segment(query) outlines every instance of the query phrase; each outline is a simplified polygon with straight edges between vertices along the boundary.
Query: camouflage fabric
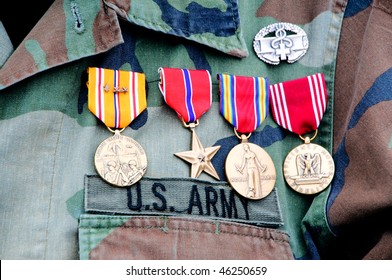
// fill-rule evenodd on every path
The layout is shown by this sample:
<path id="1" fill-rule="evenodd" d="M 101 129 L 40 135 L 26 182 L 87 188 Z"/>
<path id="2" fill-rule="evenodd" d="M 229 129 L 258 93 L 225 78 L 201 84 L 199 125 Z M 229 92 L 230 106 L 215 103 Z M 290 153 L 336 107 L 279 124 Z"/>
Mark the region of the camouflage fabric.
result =
<path id="1" fill-rule="evenodd" d="M 392 2 L 380 0 L 368 1 L 350 1 L 345 14 L 339 48 L 336 72 L 334 122 L 334 155 L 337 168 L 337 172 L 327 204 L 328 216 L 331 228 L 337 237 L 337 241 L 329 244 L 328 257 L 338 259 L 392 259 L 392 241 L 391 222 L 389 218 L 392 199 L 391 192 L 392 164 L 392 116 L 391 112 L 392 104 L 392 43 L 390 33 L 392 26 Z"/>
<path id="2" fill-rule="evenodd" d="M 13 51 L 13 47 L 11 42 L 8 37 L 7 33 L 1 21 L 0 22 L 0 66 L 2 66 L 11 54 Z"/>
<path id="3" fill-rule="evenodd" d="M 220 0 L 125 0 L 83 1 L 57 0 L 0 69 L 0 167 L 1 184 L 0 258 L 5 259 L 114 259 L 118 258 L 137 259 L 216 259 L 234 257 L 252 259 L 390 258 L 387 215 L 391 202 L 387 192 L 391 155 L 390 107 L 391 94 L 391 60 L 388 36 L 381 33 L 391 29 L 391 8 L 388 1 L 300 1 L 254 0 L 250 1 Z M 267 77 L 272 84 L 313 74 L 320 72 L 325 73 L 329 102 L 315 142 L 335 154 L 336 176 L 330 187 L 318 195 L 306 196 L 296 193 L 286 185 L 281 168 L 288 152 L 303 142 L 297 136 L 281 129 L 269 115 L 248 141 L 263 147 L 273 159 L 277 174 L 273 204 L 249 205 L 227 189 L 224 162 L 228 153 L 239 141 L 233 134 L 233 128 L 219 115 L 218 73 Z M 151 188 L 139 192 L 133 185 L 115 201 L 104 201 L 112 206 L 120 200 L 127 205 L 126 215 L 110 208 L 111 214 L 84 206 L 95 174 L 93 159 L 96 147 L 111 134 L 87 108 L 86 67 L 99 67 L 144 72 L 147 80 L 147 109 L 122 133 L 137 140 L 146 150 L 148 161 L 146 177 L 152 178 Z M 172 67 L 210 70 L 212 79 L 213 103 L 210 110 L 201 117 L 197 132 L 205 147 L 221 145 L 212 162 L 222 181 L 217 181 L 205 174 L 189 184 L 189 165 L 173 156 L 175 152 L 188 150 L 190 146 L 190 132 L 184 128 L 175 114 L 165 103 L 159 89 L 158 67 Z M 294 64 L 267 65 L 258 59 L 252 48 L 254 35 L 263 27 L 279 21 L 294 23 L 305 30 L 309 39 L 309 50 L 303 58 Z M 179 191 L 164 191 L 170 187 L 180 189 L 186 190 L 179 199 Z M 261 209 L 262 215 L 253 214 L 247 209 Z M 189 203 L 176 212 L 186 199 Z M 364 132 L 378 140 L 364 137 Z M 371 42 L 381 48 L 368 47 Z M 262 220 L 254 223 L 252 216 Z"/>

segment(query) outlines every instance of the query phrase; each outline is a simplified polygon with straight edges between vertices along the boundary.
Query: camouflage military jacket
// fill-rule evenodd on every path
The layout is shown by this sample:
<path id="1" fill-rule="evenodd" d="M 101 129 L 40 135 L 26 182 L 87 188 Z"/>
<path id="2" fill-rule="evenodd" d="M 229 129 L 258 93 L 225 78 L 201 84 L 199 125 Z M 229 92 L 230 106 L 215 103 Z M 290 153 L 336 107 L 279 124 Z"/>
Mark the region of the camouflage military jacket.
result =
<path id="1" fill-rule="evenodd" d="M 392 7 L 389 1 L 293 1 L 284 4 L 280 1 L 192 0 L 105 0 L 101 1 L 57 0 L 21 44 L 0 56 L 0 191 L 0 258 L 5 259 L 264 259 L 392 258 L 391 223 L 387 216 L 391 207 L 391 126 L 392 62 L 390 33 Z M 225 172 L 225 160 L 230 150 L 239 143 L 231 125 L 221 115 L 219 109 L 219 83 L 216 78 L 219 73 L 268 78 L 270 85 L 319 73 L 324 74 L 328 96 L 328 105 L 313 141 L 326 149 L 333 155 L 336 172 L 332 183 L 320 193 L 307 195 L 296 192 L 286 184 L 282 165 L 288 153 L 303 142 L 299 137 L 278 125 L 270 114 L 252 134 L 248 141 L 266 149 L 276 168 L 276 182 L 272 193 L 260 200 L 251 200 L 240 196 L 228 184 Z M 122 188 L 110 186 L 99 177 L 94 166 L 94 154 L 99 144 L 113 134 L 88 108 L 87 71 L 89 67 L 132 71 L 146 74 L 147 108 L 121 133 L 138 141 L 146 152 L 149 164 L 142 180 L 133 186 Z M 211 161 L 219 177 L 218 181 L 204 172 L 197 178 L 190 178 L 190 165 L 172 154 L 190 149 L 191 135 L 174 112 L 166 103 L 159 89 L 160 76 L 157 70 L 162 67 L 208 70 L 211 75 L 212 93 L 212 106 L 200 119 L 200 125 L 195 129 L 204 147 L 221 146 Z M 302 28 L 307 34 L 309 46 L 306 54 L 295 63 L 282 62 L 278 65 L 271 65 L 260 60 L 253 50 L 253 39 L 260 29 L 277 22 L 292 23 Z"/>

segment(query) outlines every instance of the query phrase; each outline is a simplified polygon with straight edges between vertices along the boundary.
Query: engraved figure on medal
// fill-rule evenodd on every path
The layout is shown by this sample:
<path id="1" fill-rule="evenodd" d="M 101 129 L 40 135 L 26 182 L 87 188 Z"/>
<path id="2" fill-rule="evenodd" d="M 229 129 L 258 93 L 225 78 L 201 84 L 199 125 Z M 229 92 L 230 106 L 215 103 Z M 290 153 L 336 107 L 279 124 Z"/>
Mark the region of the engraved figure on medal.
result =
<path id="1" fill-rule="evenodd" d="M 284 174 L 286 181 L 291 188 L 300 193 L 305 194 L 314 194 L 323 191 L 331 183 L 335 170 L 334 163 L 332 157 L 326 149 L 318 145 L 310 143 L 305 143 L 292 150 L 287 156 L 284 163 Z"/>
<path id="2" fill-rule="evenodd" d="M 133 139 L 129 137 L 121 135 L 119 131 L 115 129 L 115 135 L 103 141 L 98 147 L 95 154 L 95 166 L 98 173 L 105 181 L 115 186 L 123 187 L 133 185 L 142 178 L 147 168 L 147 159 L 145 151 L 140 145 L 140 144 Z"/>
<path id="3" fill-rule="evenodd" d="M 120 134 L 125 128 L 147 108 L 145 85 L 144 86 L 145 74 L 130 71 L 109 69 L 94 67 L 88 67 L 88 108 L 114 135 L 105 140 L 97 147 L 94 159 L 95 167 L 97 172 L 103 180 L 114 186 L 124 187 L 132 185 L 142 178 L 147 168 L 147 161 L 146 154 L 141 146 L 134 139 Z M 115 130 L 110 128 L 115 126 Z"/>
<path id="4" fill-rule="evenodd" d="M 257 145 L 246 142 L 236 145 L 229 153 L 226 159 L 225 167 L 227 179 L 233 188 L 241 195 L 247 198 L 255 200 L 261 199 L 265 197 L 273 190 L 276 179 L 276 173 L 274 164 L 271 158 L 266 151 Z"/>

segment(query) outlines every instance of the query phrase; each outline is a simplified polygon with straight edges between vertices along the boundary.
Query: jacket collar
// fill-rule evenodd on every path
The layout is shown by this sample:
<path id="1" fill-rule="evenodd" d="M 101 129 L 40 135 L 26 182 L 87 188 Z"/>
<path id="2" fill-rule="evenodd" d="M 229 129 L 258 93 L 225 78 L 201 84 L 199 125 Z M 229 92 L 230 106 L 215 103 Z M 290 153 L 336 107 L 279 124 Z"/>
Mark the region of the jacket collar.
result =
<path id="1" fill-rule="evenodd" d="M 0 90 L 38 73 L 57 66 L 106 51 L 123 42 L 119 22 L 120 18 L 141 26 L 157 31 L 185 38 L 211 47 L 228 54 L 240 57 L 246 57 L 248 52 L 242 36 L 237 4 L 236 0 L 225 0 L 224 6 L 221 0 L 215 0 L 209 1 L 209 7 L 204 7 L 194 2 L 185 5 L 182 0 L 148 0 L 97 0 L 93 1 L 73 0 L 56 0 L 53 4 L 33 29 L 11 55 L 0 70 Z"/>

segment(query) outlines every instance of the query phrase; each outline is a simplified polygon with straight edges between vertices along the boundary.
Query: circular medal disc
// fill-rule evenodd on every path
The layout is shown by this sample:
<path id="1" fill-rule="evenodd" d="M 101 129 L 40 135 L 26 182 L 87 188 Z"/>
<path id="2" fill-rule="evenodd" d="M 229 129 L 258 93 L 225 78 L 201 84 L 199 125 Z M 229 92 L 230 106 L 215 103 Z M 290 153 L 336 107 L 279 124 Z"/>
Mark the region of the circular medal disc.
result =
<path id="1" fill-rule="evenodd" d="M 147 158 L 144 150 L 137 141 L 127 136 L 120 135 L 117 131 L 115 135 L 103 141 L 98 147 L 95 154 L 95 167 L 99 175 L 107 182 L 116 186 L 123 187 L 132 185 L 141 179 L 147 168 Z"/>
<path id="2" fill-rule="evenodd" d="M 303 194 L 315 194 L 320 192 L 327 188 L 331 181 L 334 175 L 335 169 L 333 158 L 326 149 L 319 145 L 310 143 L 306 144 L 303 144 L 293 149 L 287 156 L 284 162 L 284 177 L 289 186 L 296 191 Z"/>
<path id="3" fill-rule="evenodd" d="M 255 200 L 261 199 L 267 196 L 273 190 L 276 179 L 276 173 L 274 164 L 271 158 L 265 150 L 259 146 L 251 143 L 242 143 L 235 146 L 229 153 L 226 159 L 225 168 L 227 179 L 230 184 L 238 193 L 244 197 Z"/>

